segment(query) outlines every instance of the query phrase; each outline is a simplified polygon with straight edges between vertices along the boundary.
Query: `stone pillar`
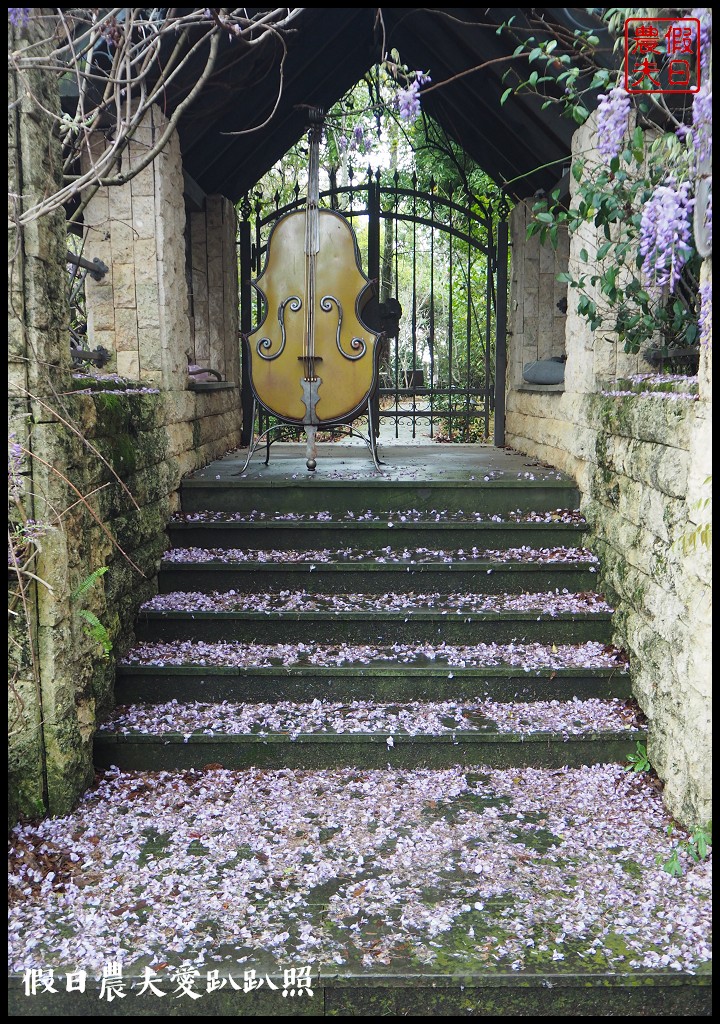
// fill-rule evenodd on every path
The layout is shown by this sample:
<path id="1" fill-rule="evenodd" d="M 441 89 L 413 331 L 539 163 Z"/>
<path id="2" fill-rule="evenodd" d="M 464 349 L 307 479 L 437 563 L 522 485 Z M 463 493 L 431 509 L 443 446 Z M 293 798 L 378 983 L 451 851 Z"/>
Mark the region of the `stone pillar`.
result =
<path id="1" fill-rule="evenodd" d="M 626 353 L 616 334 L 605 328 L 592 332 L 586 319 L 577 314 L 577 292 L 571 289 L 569 294 L 567 327 L 568 347 L 568 362 L 566 372 L 566 388 L 581 393 L 593 393 L 599 385 L 610 385 L 618 379 L 649 370 L 639 353 Z M 570 246 L 569 271 L 574 277 L 587 276 L 602 272 L 603 268 L 597 259 L 598 248 L 607 241 L 603 230 L 598 228 L 591 222 L 585 222 L 573 235 Z M 573 162 L 582 156 L 587 165 L 592 160 L 598 162 L 601 158 L 596 149 L 597 111 L 594 111 L 582 127 L 578 128 L 573 137 Z M 588 280 L 586 291 L 602 310 L 607 305 L 598 285 L 593 287 Z M 571 174 L 571 202 L 580 187 Z"/>
<path id="2" fill-rule="evenodd" d="M 61 188 L 61 160 L 53 123 L 61 112 L 56 79 L 40 70 L 9 74 L 9 298 L 8 347 L 9 432 L 14 434 L 13 461 L 16 468 L 9 491 L 9 522 L 15 571 L 9 578 L 9 606 L 12 611 L 9 630 L 9 812 L 11 822 L 20 815 L 35 817 L 46 811 L 65 813 L 93 777 L 88 738 L 83 732 L 78 712 L 85 668 L 76 656 L 69 667 L 62 650 L 74 652 L 70 614 L 68 577 L 73 545 L 62 528 L 64 513 L 77 498 L 68 483 L 82 448 L 77 437 L 60 421 L 66 414 L 61 397 L 67 390 L 70 376 L 69 313 L 67 298 L 65 217 L 62 209 L 18 226 L 15 218 Z M 38 56 L 49 22 L 47 9 L 31 9 L 33 15 L 21 30 L 10 26 L 12 50 L 31 45 Z M 38 552 L 27 538 L 42 535 Z"/>
<path id="3" fill-rule="evenodd" d="M 86 278 L 89 346 L 104 345 L 115 357 L 107 369 L 168 391 L 186 387 L 186 353 L 190 344 L 187 285 L 185 275 L 185 220 L 184 191 L 179 142 L 175 134 L 155 160 L 124 185 L 99 189 L 89 202 L 84 215 L 86 256 L 101 258 L 110 269 L 101 282 Z M 123 158 L 123 171 L 141 161 L 167 124 L 159 108 L 151 109 L 136 132 Z M 99 137 L 92 142 L 91 149 L 104 144 Z"/>
<path id="4" fill-rule="evenodd" d="M 566 316 L 562 304 L 567 298 L 567 285 L 557 281 L 557 276 L 568 268 L 569 241 L 566 229 L 559 232 L 557 250 L 548 242 L 541 244 L 539 235 L 527 236 L 527 226 L 531 222 L 533 199 L 528 199 L 514 208 L 510 216 L 510 227 L 512 247 L 512 267 L 509 322 L 510 336 L 508 344 L 508 387 L 523 387 L 523 367 L 526 363 L 565 355 L 565 332 Z"/>
<path id="5" fill-rule="evenodd" d="M 192 306 L 194 333 L 194 347 L 189 353 L 190 361 L 219 371 L 227 381 L 239 382 L 239 328 L 237 230 L 235 210 L 229 199 L 215 194 L 206 198 L 205 210 L 190 214 L 192 294 Z"/>

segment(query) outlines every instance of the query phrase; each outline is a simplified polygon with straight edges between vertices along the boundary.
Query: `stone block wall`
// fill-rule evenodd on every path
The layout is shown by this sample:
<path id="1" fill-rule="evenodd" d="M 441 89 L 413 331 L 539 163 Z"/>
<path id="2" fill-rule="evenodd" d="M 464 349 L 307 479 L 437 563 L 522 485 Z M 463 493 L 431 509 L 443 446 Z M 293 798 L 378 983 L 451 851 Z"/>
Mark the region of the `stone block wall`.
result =
<path id="1" fill-rule="evenodd" d="M 650 720 L 648 753 L 665 786 L 665 801 L 674 815 L 687 824 L 705 823 L 711 816 L 711 558 L 709 549 L 699 541 L 696 530 L 709 516 L 703 501 L 711 494 L 706 481 L 710 473 L 709 439 L 708 410 L 704 402 L 660 397 L 622 397 L 599 394 L 588 398 L 588 415 L 597 428 L 595 459 L 589 463 L 590 480 L 583 507 L 593 531 L 593 544 L 602 564 L 601 583 L 616 609 L 615 620 L 616 642 L 630 654 L 635 694 Z"/>
<path id="2" fill-rule="evenodd" d="M 99 257 L 110 269 L 100 282 L 86 278 L 89 347 L 103 345 L 113 356 L 106 369 L 164 390 L 182 390 L 188 386 L 187 363 L 213 367 L 228 382 L 238 383 L 240 375 L 236 222 L 233 204 L 223 196 L 206 196 L 204 210 L 188 215 L 185 210 L 183 173 L 178 137 L 173 135 L 160 155 L 125 184 L 97 190 L 89 201 L 84 214 L 84 250 L 89 258 Z M 155 108 L 146 115 L 123 157 L 123 171 L 137 167 L 167 123 L 163 113 Z M 105 145 L 103 139 L 93 139 L 93 146 Z M 190 253 L 186 252 L 186 238 L 190 238 Z"/>
<path id="3" fill-rule="evenodd" d="M 564 470 L 576 479 L 582 494 L 581 506 L 592 528 L 590 542 L 603 562 L 599 581 L 615 605 L 615 640 L 630 656 L 635 694 L 649 721 L 649 756 L 664 785 L 667 808 L 685 825 L 706 822 L 711 816 L 710 762 L 711 664 L 711 554 L 698 532 L 708 522 L 711 467 L 711 349 L 702 350 L 697 397 L 625 394 L 624 379 L 652 370 L 606 331 L 593 333 L 576 311 L 573 290 L 569 291 L 565 334 L 566 368 L 563 389 L 535 387 L 532 391 L 519 384 L 518 369 L 526 358 L 527 334 L 514 328 L 508 342 L 506 444 Z M 534 246 L 527 260 L 522 206 L 513 211 L 513 268 L 510 303 L 516 321 L 528 295 L 530 309 L 540 291 L 539 266 Z M 571 239 L 567 260 L 571 272 L 588 271 L 601 240 L 591 224 Z M 593 146 L 594 118 L 575 133 L 573 152 L 587 154 Z M 711 263 L 703 266 L 703 281 L 711 279 Z"/>
<path id="4" fill-rule="evenodd" d="M 36 429 L 52 434 L 60 428 L 50 409 L 56 393 L 65 389 L 69 380 L 68 310 L 65 295 L 65 219 L 62 210 L 19 226 L 19 217 L 61 186 L 59 163 L 51 142 L 52 122 L 46 111 L 59 113 L 59 98 L 44 74 L 33 71 L 22 84 L 10 72 L 8 80 L 9 103 L 8 190 L 9 197 L 8 330 L 9 538 L 8 606 L 9 610 L 8 687 L 8 721 L 9 819 L 12 824 L 19 813 L 40 815 L 47 807 L 46 743 L 53 743 L 64 718 L 63 703 L 69 696 L 66 677 L 58 672 L 56 701 L 45 686 L 53 671 L 58 638 L 52 634 L 54 593 L 35 582 L 42 571 L 31 536 L 44 550 L 52 540 L 63 552 L 66 546 L 61 538 L 39 536 L 39 527 L 64 500 L 64 483 L 34 436 Z M 21 29 L 9 23 L 10 49 L 29 44 L 39 47 L 42 36 L 36 21 Z M 39 670 L 42 655 L 47 654 L 49 675 Z M 89 782 L 86 763 L 80 786 Z"/>
<path id="5" fill-rule="evenodd" d="M 529 362 L 565 356 L 565 327 L 566 315 L 562 304 L 567 298 L 567 285 L 557 281 L 558 274 L 567 270 L 569 250 L 567 231 L 559 232 L 557 249 L 541 244 L 539 235 L 526 238 L 527 227 L 532 220 L 532 199 L 514 207 L 510 219 L 510 238 L 513 255 L 511 271 L 511 295 L 507 330 L 513 341 L 507 352 L 513 356 L 508 361 L 508 380 L 514 388 L 532 389 L 523 379 L 523 366 Z M 514 253 L 522 254 L 520 258 L 515 258 Z"/>
<path id="6" fill-rule="evenodd" d="M 194 353 L 186 279 L 185 213 L 179 145 L 175 137 L 155 160 L 124 185 L 98 190 L 87 205 L 85 255 L 102 259 L 110 270 L 100 283 L 87 279 L 90 348 L 102 344 L 113 353 L 113 362 L 92 381 L 71 375 L 65 271 L 65 222 L 62 213 L 33 222 L 11 240 L 9 359 L 11 426 L 23 450 L 18 513 L 44 525 L 40 549 L 31 567 L 35 577 L 14 604 L 18 611 L 11 627 L 10 819 L 68 812 L 93 779 L 92 738 L 99 719 L 112 704 L 115 662 L 132 641 L 132 628 L 140 603 L 155 591 L 160 556 L 167 545 L 165 525 L 178 506 L 181 477 L 239 446 L 241 424 L 234 214 L 227 201 L 217 196 L 207 204 L 209 248 L 206 263 L 213 308 L 208 317 L 212 358 L 222 358 L 229 384 L 204 391 L 191 389 L 186 365 Z M 10 113 L 9 172 L 21 206 L 58 188 L 50 174 L 61 164 L 52 148 L 55 143 L 42 112 L 25 97 Z M 122 167 L 142 159 L 166 120 L 154 110 L 132 141 Z M 100 622 L 109 651 L 88 632 L 88 614 Z M 59 99 L 41 92 L 37 95 L 49 109 Z M 92 384 L 92 394 L 76 390 Z"/>
<path id="7" fill-rule="evenodd" d="M 221 372 L 226 380 L 239 381 L 238 300 L 237 229 L 235 209 L 229 200 L 221 196 L 207 196 L 205 203 L 205 210 L 190 214 L 190 245 L 191 267 L 190 288 L 192 335 L 193 344 L 188 355 L 190 362 L 203 367 L 210 367 Z"/>
<path id="8" fill-rule="evenodd" d="M 237 420 L 233 390 L 202 393 L 152 391 L 114 381 L 112 389 L 66 395 L 62 412 L 70 428 L 50 419 L 32 426 L 32 444 L 35 457 L 58 467 L 68 482 L 62 495 L 56 487 L 53 498 L 63 514 L 56 528 L 44 537 L 36 573 L 53 592 L 39 587 L 37 637 L 40 690 L 37 695 L 25 687 L 25 718 L 16 740 L 17 752 L 11 784 L 16 814 L 67 813 L 92 779 L 92 740 L 97 723 L 112 705 L 116 659 L 133 643 L 133 626 L 140 604 L 156 592 L 159 561 L 168 544 L 165 525 L 179 506 L 179 487 L 182 476 L 225 454 Z M 111 649 L 107 658 L 101 644 L 88 635 L 83 611 L 93 614 L 106 630 Z M 29 759 L 32 722 L 41 709 L 45 723 L 40 738 L 41 758 Z M 106 570 L 91 586 L 86 583 L 97 570 Z"/>
<path id="9" fill-rule="evenodd" d="M 86 298 L 88 318 L 88 339 L 91 349 L 102 344 L 113 356 L 106 369 L 127 378 L 169 389 L 182 389 L 186 383 L 186 351 L 191 347 L 184 251 L 185 216 L 182 173 L 178 137 L 173 136 L 161 154 L 126 184 L 100 189 L 90 198 L 84 213 L 84 254 L 89 258 L 99 257 L 110 269 L 100 282 L 86 277 Z M 138 129 L 123 157 L 123 171 L 139 163 L 146 155 L 149 146 L 165 126 L 165 118 L 159 110 L 152 110 Z M 95 137 L 90 145 L 97 148 L 106 144 L 103 137 Z"/>

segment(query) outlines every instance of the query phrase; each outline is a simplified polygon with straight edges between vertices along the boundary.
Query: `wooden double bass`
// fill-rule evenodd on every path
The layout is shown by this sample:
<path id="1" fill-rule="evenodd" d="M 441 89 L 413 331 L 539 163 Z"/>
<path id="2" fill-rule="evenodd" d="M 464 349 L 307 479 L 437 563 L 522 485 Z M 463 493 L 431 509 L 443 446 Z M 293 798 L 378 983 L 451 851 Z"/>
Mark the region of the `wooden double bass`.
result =
<path id="1" fill-rule="evenodd" d="M 323 120 L 322 110 L 311 111 L 308 195 L 306 208 L 283 215 L 273 227 L 268 242 L 265 267 L 258 280 L 251 282 L 264 301 L 264 320 L 246 337 L 250 381 L 255 398 L 265 410 L 284 422 L 303 426 L 308 437 L 307 467 L 315 470 L 315 435 L 318 428 L 351 422 L 367 408 L 369 417 L 369 445 L 377 467 L 375 440 L 369 399 L 377 384 L 380 335 L 363 323 L 362 312 L 371 297 L 372 285 L 361 269 L 360 255 L 353 228 L 341 213 L 319 208 L 319 151 Z"/>

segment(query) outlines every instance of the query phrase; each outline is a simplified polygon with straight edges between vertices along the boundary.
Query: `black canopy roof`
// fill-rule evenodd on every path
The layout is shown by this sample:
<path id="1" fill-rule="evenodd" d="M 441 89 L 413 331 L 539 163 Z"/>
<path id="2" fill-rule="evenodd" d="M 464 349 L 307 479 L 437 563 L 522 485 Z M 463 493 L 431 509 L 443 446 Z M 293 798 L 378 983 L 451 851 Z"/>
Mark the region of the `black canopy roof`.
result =
<path id="1" fill-rule="evenodd" d="M 377 62 L 394 48 L 408 67 L 430 73 L 433 87 L 422 96 L 423 107 L 496 182 L 517 198 L 552 189 L 567 169 L 574 122 L 561 116 L 557 104 L 544 109 L 538 96 L 511 96 L 503 107 L 499 101 L 508 84 L 503 77 L 510 67 L 524 80 L 529 72 L 527 58 L 511 58 L 517 45 L 531 34 L 538 38 L 551 26 L 571 35 L 576 28 L 594 27 L 601 35 L 602 23 L 586 9 L 430 8 L 304 8 L 297 11 L 286 28 L 252 47 L 237 41 L 224 41 L 218 66 L 210 82 L 179 122 L 179 132 L 185 172 L 202 193 L 222 193 L 237 203 L 307 130 L 307 105 L 329 109 Z M 170 109 L 184 96 L 197 78 L 197 66 L 190 65 L 166 102 Z M 552 95 L 560 95 L 563 86 L 548 82 Z M 498 31 L 512 17 L 512 26 Z"/>

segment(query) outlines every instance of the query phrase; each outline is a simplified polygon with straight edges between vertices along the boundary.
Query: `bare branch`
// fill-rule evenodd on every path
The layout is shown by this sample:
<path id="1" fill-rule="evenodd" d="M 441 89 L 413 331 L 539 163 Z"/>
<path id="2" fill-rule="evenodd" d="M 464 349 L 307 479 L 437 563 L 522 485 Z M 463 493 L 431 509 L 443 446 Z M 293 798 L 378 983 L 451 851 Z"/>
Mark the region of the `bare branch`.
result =
<path id="1" fill-rule="evenodd" d="M 161 19 L 146 9 L 114 8 L 100 14 L 96 9 L 52 9 L 45 39 L 23 44 L 9 54 L 9 69 L 19 77 L 24 98 L 48 118 L 63 145 L 64 181 L 61 188 L 18 213 L 16 224 L 21 227 L 60 208 L 81 203 L 71 219 L 76 222 L 96 188 L 126 184 L 157 157 L 178 127 L 179 121 L 202 92 L 216 68 L 224 35 L 246 49 L 261 45 L 271 36 L 282 43 L 277 97 L 273 113 L 283 93 L 286 46 L 283 35 L 304 8 L 276 8 L 249 15 L 247 9 L 196 9 L 177 14 L 179 9 L 168 9 Z M 140 160 L 120 170 L 120 160 L 149 110 L 160 102 L 203 51 L 204 60 L 191 88 L 174 104 L 163 132 Z M 41 103 L 28 77 L 41 72 L 73 82 L 77 96 L 74 114 L 60 114 Z M 94 141 L 100 131 L 108 144 L 101 148 Z M 266 120 L 246 132 L 255 131 L 267 124 Z"/>

